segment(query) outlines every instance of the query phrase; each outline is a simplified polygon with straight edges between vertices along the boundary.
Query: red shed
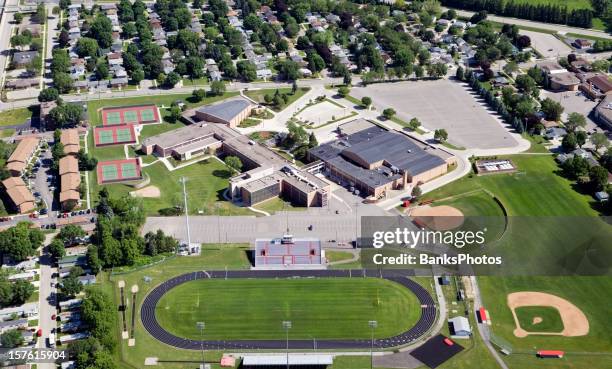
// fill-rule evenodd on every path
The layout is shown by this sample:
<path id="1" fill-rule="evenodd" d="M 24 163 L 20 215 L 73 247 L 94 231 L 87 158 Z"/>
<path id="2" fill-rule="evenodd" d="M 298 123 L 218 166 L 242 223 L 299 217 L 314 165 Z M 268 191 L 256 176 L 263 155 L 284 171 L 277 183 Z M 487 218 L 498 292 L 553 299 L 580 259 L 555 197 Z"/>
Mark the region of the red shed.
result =
<path id="1" fill-rule="evenodd" d="M 537 356 L 541 358 L 563 358 L 564 355 L 564 351 L 554 350 L 541 350 L 537 352 Z"/>

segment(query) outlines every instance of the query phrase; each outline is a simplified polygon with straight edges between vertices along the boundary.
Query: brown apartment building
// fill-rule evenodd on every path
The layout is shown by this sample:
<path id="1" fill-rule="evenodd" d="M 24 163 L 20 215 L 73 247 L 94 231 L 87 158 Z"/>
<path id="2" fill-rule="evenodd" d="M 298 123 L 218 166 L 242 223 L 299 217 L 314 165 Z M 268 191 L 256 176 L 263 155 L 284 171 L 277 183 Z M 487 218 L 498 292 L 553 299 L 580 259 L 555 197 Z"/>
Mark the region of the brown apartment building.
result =
<path id="1" fill-rule="evenodd" d="M 63 145 L 65 154 L 70 155 L 77 155 L 80 149 L 80 140 L 79 136 L 78 129 L 75 128 L 71 129 L 66 129 L 61 131 L 60 141 Z"/>
<path id="2" fill-rule="evenodd" d="M 21 177 L 10 177 L 2 182 L 8 198 L 9 199 L 14 210 L 21 214 L 27 213 L 34 210 L 36 207 L 35 200 L 32 194 L 25 184 Z"/>
<path id="3" fill-rule="evenodd" d="M 79 190 L 81 181 L 78 164 L 78 159 L 72 155 L 67 155 L 59 160 L 60 190 L 59 201 L 60 199 L 60 204 L 63 210 L 68 211 L 77 206 L 80 200 L 80 195 Z"/>
<path id="4" fill-rule="evenodd" d="M 40 141 L 37 137 L 26 137 L 21 140 L 7 161 L 7 168 L 12 176 L 21 176 L 24 172 L 30 160 L 31 160 L 37 149 Z"/>

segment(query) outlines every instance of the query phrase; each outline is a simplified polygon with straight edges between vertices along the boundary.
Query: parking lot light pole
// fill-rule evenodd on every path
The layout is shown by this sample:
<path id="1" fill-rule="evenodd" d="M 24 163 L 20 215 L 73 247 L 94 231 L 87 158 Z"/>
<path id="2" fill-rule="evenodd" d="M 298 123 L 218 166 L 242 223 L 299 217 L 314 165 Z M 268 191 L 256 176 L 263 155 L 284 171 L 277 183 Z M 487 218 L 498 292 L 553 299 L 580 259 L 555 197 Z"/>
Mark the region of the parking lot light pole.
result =
<path id="1" fill-rule="evenodd" d="M 372 369 L 373 367 L 373 358 L 374 338 L 374 331 L 377 327 L 377 322 L 376 320 L 372 320 L 368 322 L 369 326 L 371 329 L 371 349 L 370 353 L 371 355 L 370 368 Z"/>
<path id="2" fill-rule="evenodd" d="M 205 361 L 204 353 L 203 334 L 203 332 L 205 328 L 205 323 L 203 322 L 197 322 L 196 325 L 200 332 L 200 341 L 202 360 L 203 365 Z"/>
<path id="3" fill-rule="evenodd" d="M 282 325 L 286 332 L 286 368 L 289 369 L 289 348 L 288 339 L 289 329 L 292 328 L 292 322 L 290 321 L 284 321 L 283 320 Z"/>

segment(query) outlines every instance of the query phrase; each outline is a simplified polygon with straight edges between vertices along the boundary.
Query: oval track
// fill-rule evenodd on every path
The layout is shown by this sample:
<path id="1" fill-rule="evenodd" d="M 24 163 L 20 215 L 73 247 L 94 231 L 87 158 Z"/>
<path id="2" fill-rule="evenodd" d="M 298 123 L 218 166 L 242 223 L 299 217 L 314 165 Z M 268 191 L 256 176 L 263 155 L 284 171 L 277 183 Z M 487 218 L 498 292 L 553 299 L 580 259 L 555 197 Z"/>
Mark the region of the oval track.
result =
<path id="1" fill-rule="evenodd" d="M 155 315 L 156 306 L 162 297 L 171 289 L 184 283 L 200 279 L 213 278 L 266 278 L 317 277 L 321 278 L 328 277 L 358 278 L 363 276 L 384 278 L 402 285 L 416 295 L 421 305 L 421 316 L 415 325 L 407 331 L 392 337 L 375 340 L 375 346 L 381 348 L 389 348 L 409 344 L 422 336 L 434 325 L 436 316 L 436 307 L 433 299 L 426 289 L 407 277 L 414 275 L 411 270 L 390 270 L 382 271 L 372 270 L 368 271 L 358 270 L 323 270 L 307 271 L 303 270 L 289 271 L 263 271 L 245 270 L 243 271 L 214 271 L 206 272 L 202 271 L 183 274 L 166 281 L 153 289 L 145 298 L 141 306 L 140 314 L 142 323 L 146 330 L 156 339 L 166 344 L 177 348 L 197 350 L 204 349 L 282 349 L 286 348 L 286 340 L 195 340 L 178 337 L 165 330 L 158 322 Z M 370 339 L 349 340 L 289 340 L 290 349 L 348 349 L 369 348 L 371 344 Z"/>

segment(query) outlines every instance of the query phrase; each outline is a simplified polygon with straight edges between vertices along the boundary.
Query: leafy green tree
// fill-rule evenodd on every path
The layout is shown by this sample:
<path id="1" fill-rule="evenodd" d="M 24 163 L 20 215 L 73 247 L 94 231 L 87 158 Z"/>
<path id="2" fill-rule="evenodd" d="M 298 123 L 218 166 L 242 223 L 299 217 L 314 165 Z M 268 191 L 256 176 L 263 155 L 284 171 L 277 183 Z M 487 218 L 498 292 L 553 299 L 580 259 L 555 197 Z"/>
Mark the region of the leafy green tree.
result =
<path id="1" fill-rule="evenodd" d="M 15 305 L 22 305 L 31 297 L 35 290 L 35 288 L 29 281 L 23 280 L 18 280 L 13 282 L 12 289 L 12 303 Z"/>
<path id="2" fill-rule="evenodd" d="M 23 337 L 20 331 L 16 330 L 10 330 L 5 332 L 0 335 L 0 343 L 3 348 L 13 348 L 21 346 L 23 343 Z"/>
<path id="3" fill-rule="evenodd" d="M 541 110 L 545 115 L 546 119 L 552 121 L 558 121 L 564 109 L 561 104 L 547 97 L 542 101 L 541 106 Z"/>
<path id="4" fill-rule="evenodd" d="M 372 103 L 372 99 L 370 97 L 366 96 L 365 96 L 361 98 L 361 102 L 362 106 L 366 108 L 366 109 L 369 108 Z"/>
<path id="5" fill-rule="evenodd" d="M 234 172 L 240 172 L 241 170 L 243 165 L 241 161 L 238 157 L 234 156 L 227 156 L 224 161 L 227 166 Z"/>
<path id="6" fill-rule="evenodd" d="M 581 149 L 586 142 L 588 137 L 586 132 L 584 131 L 577 131 L 576 134 L 576 138 L 577 144 Z"/>
<path id="7" fill-rule="evenodd" d="M 59 96 L 59 92 L 53 87 L 48 87 L 50 88 L 45 88 L 39 93 L 38 100 L 41 102 L 49 101 L 53 101 L 57 100 Z"/>
<path id="8" fill-rule="evenodd" d="M 439 142 L 443 142 L 447 141 L 448 138 L 448 134 L 446 130 L 444 129 L 438 129 L 434 131 L 434 139 Z"/>
<path id="9" fill-rule="evenodd" d="M 608 183 L 608 171 L 601 166 L 597 165 L 590 168 L 589 173 L 589 185 L 592 191 L 595 192 L 601 191 L 605 189 Z"/>
<path id="10" fill-rule="evenodd" d="M 341 86 L 338 90 L 338 94 L 342 97 L 344 98 L 345 97 L 349 94 L 350 91 L 348 87 L 344 86 Z"/>
<path id="11" fill-rule="evenodd" d="M 62 228 L 58 234 L 58 238 L 67 244 L 72 245 L 76 244 L 78 239 L 86 236 L 86 232 L 79 226 L 70 224 Z"/>
<path id="12" fill-rule="evenodd" d="M 225 84 L 221 81 L 213 81 L 210 85 L 210 92 L 211 96 L 220 96 L 224 94 L 226 89 Z"/>
<path id="13" fill-rule="evenodd" d="M 52 256 L 56 258 L 60 258 L 64 256 L 65 256 L 65 248 L 64 243 L 61 239 L 55 238 L 49 245 L 49 251 Z"/>
<path id="14" fill-rule="evenodd" d="M 456 74 L 456 78 L 461 81 L 465 80 L 464 79 L 464 70 L 461 66 L 457 68 Z"/>
<path id="15" fill-rule="evenodd" d="M 78 39 L 76 46 L 76 51 L 79 56 L 83 58 L 86 57 L 96 57 L 98 53 L 99 48 L 98 43 L 96 39 L 85 37 Z"/>
<path id="16" fill-rule="evenodd" d="M 241 77 L 243 81 L 248 82 L 254 81 L 257 77 L 256 70 L 256 66 L 252 63 L 248 61 L 239 61 L 236 66 L 238 75 Z"/>
<path id="17" fill-rule="evenodd" d="M 30 222 L 19 222 L 18 224 L 4 231 L 0 232 L 0 252 L 11 257 L 17 261 L 22 261 L 36 253 L 37 248 L 41 246 L 44 239 L 44 236 L 39 229 L 30 228 Z"/>
<path id="18" fill-rule="evenodd" d="M 579 128 L 584 128 L 586 125 L 586 118 L 582 114 L 575 112 L 571 112 L 573 113 L 569 113 L 567 123 L 566 121 L 564 125 L 568 132 L 574 132 Z"/>
<path id="19" fill-rule="evenodd" d="M 87 36 L 96 39 L 100 47 L 105 48 L 109 48 L 112 44 L 112 24 L 109 18 L 101 13 L 99 13 L 92 22 Z"/>
<path id="20" fill-rule="evenodd" d="M 386 119 L 390 119 L 394 117 L 392 116 L 395 116 L 396 112 L 393 108 L 385 108 L 383 111 L 383 115 Z"/>
<path id="21" fill-rule="evenodd" d="M 59 93 L 64 94 L 70 92 L 70 91 L 73 87 L 73 81 L 71 77 L 66 73 L 60 72 L 62 73 L 55 73 L 54 77 L 53 78 L 53 83 L 54 87 L 58 90 Z"/>
<path id="22" fill-rule="evenodd" d="M 595 132 L 597 133 L 593 133 L 590 137 L 590 141 L 593 145 L 594 147 L 597 152 L 602 148 L 606 148 L 611 145 L 610 144 L 609 140 L 605 134 L 600 132 Z"/>
<path id="23" fill-rule="evenodd" d="M 414 131 L 418 129 L 421 125 L 420 121 L 416 118 L 413 118 L 409 121 L 408 126 L 408 127 Z"/>
<path id="24" fill-rule="evenodd" d="M 563 149 L 567 152 L 573 151 L 576 147 L 577 145 L 577 141 L 576 136 L 574 132 L 570 132 L 563 138 L 562 143 L 562 145 Z"/>
<path id="25" fill-rule="evenodd" d="M 103 61 L 101 61 L 96 65 L 96 69 L 95 73 L 98 80 L 103 80 L 108 78 L 109 76 L 109 68 L 107 63 Z"/>
<path id="26" fill-rule="evenodd" d="M 195 89 L 197 90 L 193 90 L 192 95 L 193 99 L 195 102 L 199 102 L 203 100 L 206 96 L 206 91 L 203 89 Z"/>
<path id="27" fill-rule="evenodd" d="M 21 24 L 23 20 L 24 17 L 22 13 L 18 12 L 17 12 L 15 13 L 14 13 L 13 17 L 16 24 Z"/>

